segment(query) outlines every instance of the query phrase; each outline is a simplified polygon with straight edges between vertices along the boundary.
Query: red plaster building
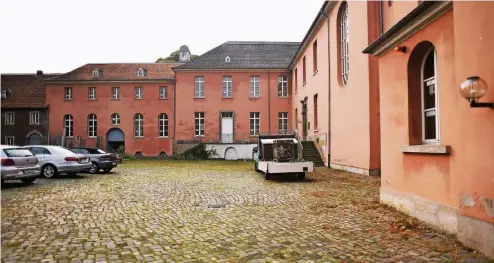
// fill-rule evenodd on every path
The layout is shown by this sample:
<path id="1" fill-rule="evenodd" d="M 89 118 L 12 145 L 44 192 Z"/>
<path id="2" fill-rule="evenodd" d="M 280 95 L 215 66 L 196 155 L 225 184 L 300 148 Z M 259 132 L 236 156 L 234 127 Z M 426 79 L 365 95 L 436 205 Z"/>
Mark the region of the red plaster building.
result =
<path id="1" fill-rule="evenodd" d="M 50 135 L 53 143 L 59 144 L 60 138 L 66 141 L 67 146 L 83 145 L 100 147 L 109 151 L 115 150 L 120 146 L 125 146 L 125 151 L 131 154 L 154 155 L 164 154 L 171 155 L 172 151 L 173 100 L 174 74 L 171 68 L 181 64 L 175 63 L 158 63 L 140 64 L 126 63 L 124 64 L 88 64 L 46 82 L 46 103 L 50 108 L 49 114 L 50 124 Z"/>

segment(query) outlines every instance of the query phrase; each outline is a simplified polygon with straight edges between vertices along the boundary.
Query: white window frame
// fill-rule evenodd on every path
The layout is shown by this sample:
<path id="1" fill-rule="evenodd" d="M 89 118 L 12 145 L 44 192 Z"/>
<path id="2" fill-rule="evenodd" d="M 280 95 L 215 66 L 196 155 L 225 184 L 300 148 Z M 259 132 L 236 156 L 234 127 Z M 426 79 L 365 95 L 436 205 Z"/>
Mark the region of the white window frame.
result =
<path id="1" fill-rule="evenodd" d="M 222 83 L 222 98 L 232 98 L 232 76 L 223 76 Z"/>
<path id="2" fill-rule="evenodd" d="M 5 112 L 4 118 L 5 116 L 4 124 L 9 125 L 14 125 L 15 123 L 15 112 Z"/>
<path id="3" fill-rule="evenodd" d="M 142 114 L 138 113 L 134 115 L 134 125 L 133 123 L 134 129 L 134 137 L 137 138 L 143 138 L 144 136 L 144 118 Z"/>
<path id="4" fill-rule="evenodd" d="M 89 87 L 88 90 L 88 99 L 91 100 L 95 100 L 96 98 L 96 87 Z"/>
<path id="5" fill-rule="evenodd" d="M 29 120 L 30 118 L 30 122 L 31 126 L 33 124 L 40 124 L 40 115 L 39 111 L 31 111 L 29 115 L 30 116 Z"/>
<path id="6" fill-rule="evenodd" d="M 278 79 L 278 97 L 285 98 L 289 97 L 288 96 L 288 77 L 286 76 L 279 76 Z"/>
<path id="7" fill-rule="evenodd" d="M 143 68 L 139 68 L 137 71 L 137 76 L 140 77 L 144 77 L 145 75 L 144 69 Z"/>
<path id="8" fill-rule="evenodd" d="M 69 138 L 73 137 L 73 131 L 74 123 L 73 116 L 70 114 L 68 114 L 64 116 L 64 126 L 65 132 L 64 136 Z"/>
<path id="9" fill-rule="evenodd" d="M 10 146 L 14 146 L 15 144 L 15 136 L 5 136 L 4 140 L 5 144 L 6 145 Z M 11 143 L 10 141 L 11 139 Z"/>
<path id="10" fill-rule="evenodd" d="M 424 57 L 421 66 L 421 108 L 422 130 L 422 142 L 425 144 L 432 144 L 440 142 L 440 127 L 439 98 L 438 85 L 437 78 L 438 80 L 437 73 L 437 53 L 434 47 L 431 47 Z M 436 134 L 435 139 L 425 139 L 425 129 L 426 131 L 425 122 L 425 114 L 430 111 L 435 111 L 435 126 Z M 424 100 L 424 84 L 431 81 L 435 81 L 434 82 L 435 104 L 434 108 L 425 109 Z M 434 77 L 429 78 L 424 80 L 424 68 L 427 57 L 429 56 L 431 52 L 434 52 Z"/>
<path id="11" fill-rule="evenodd" d="M 341 41 L 340 45 L 341 73 L 342 81 L 343 85 L 347 85 L 349 78 L 349 35 L 348 12 L 348 5 L 345 1 L 345 7 L 341 14 L 340 21 L 340 41 Z"/>
<path id="12" fill-rule="evenodd" d="M 64 90 L 64 99 L 67 100 L 72 100 L 73 98 L 73 88 L 71 87 L 65 87 Z"/>
<path id="13" fill-rule="evenodd" d="M 117 113 L 113 113 L 111 116 L 111 125 L 115 125 L 116 126 L 120 125 L 120 115 Z"/>
<path id="14" fill-rule="evenodd" d="M 95 114 L 91 114 L 89 115 L 88 116 L 88 137 L 92 138 L 97 137 L 97 117 Z"/>
<path id="15" fill-rule="evenodd" d="M 135 87 L 134 90 L 134 98 L 137 99 L 143 99 L 143 87 L 141 86 L 137 86 L 139 87 Z"/>
<path id="16" fill-rule="evenodd" d="M 250 132 L 250 136 L 258 136 L 260 132 L 260 112 L 250 112 L 250 120 L 249 124 Z"/>
<path id="17" fill-rule="evenodd" d="M 194 125 L 195 137 L 201 137 L 205 136 L 205 128 L 204 130 L 205 124 L 205 117 L 204 112 L 195 112 L 194 115 Z"/>
<path id="18" fill-rule="evenodd" d="M 161 113 L 158 118 L 159 132 L 158 137 L 163 138 L 168 138 L 168 115 L 165 113 Z"/>
<path id="19" fill-rule="evenodd" d="M 194 88 L 194 97 L 197 98 L 205 98 L 205 81 L 203 76 L 197 76 L 195 77 Z"/>
<path id="20" fill-rule="evenodd" d="M 162 99 L 168 99 L 168 87 L 166 86 L 162 86 L 160 87 L 159 88 L 159 98 Z"/>
<path id="21" fill-rule="evenodd" d="M 99 77 L 99 70 L 95 69 L 97 70 L 93 70 L 92 75 L 92 77 Z"/>
<path id="22" fill-rule="evenodd" d="M 287 134 L 288 132 L 288 112 L 279 112 L 278 115 L 278 119 L 279 133 L 282 134 Z"/>
<path id="23" fill-rule="evenodd" d="M 251 76 L 250 79 L 249 88 L 250 94 L 249 92 L 249 97 L 254 98 L 259 98 L 260 96 L 260 77 L 258 76 Z"/>
<path id="24" fill-rule="evenodd" d="M 117 100 L 120 99 L 120 87 L 112 87 L 112 98 L 113 100 Z"/>

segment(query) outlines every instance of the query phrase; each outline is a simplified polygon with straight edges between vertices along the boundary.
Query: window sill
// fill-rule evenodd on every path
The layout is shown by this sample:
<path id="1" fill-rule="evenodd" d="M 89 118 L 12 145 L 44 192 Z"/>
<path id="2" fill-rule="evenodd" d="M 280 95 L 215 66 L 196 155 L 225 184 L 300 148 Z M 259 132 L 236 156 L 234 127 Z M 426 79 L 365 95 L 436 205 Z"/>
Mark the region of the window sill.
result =
<path id="1" fill-rule="evenodd" d="M 205 99 L 205 97 L 193 97 L 193 99 Z"/>
<path id="2" fill-rule="evenodd" d="M 143 100 L 143 98 L 134 98 L 134 100 Z"/>
<path id="3" fill-rule="evenodd" d="M 427 154 L 438 154 L 449 155 L 452 148 L 448 145 L 432 144 L 423 144 L 421 145 L 401 146 L 400 151 L 404 153 Z"/>
<path id="4" fill-rule="evenodd" d="M 249 99 L 259 99 L 262 97 L 258 96 L 249 96 Z"/>
<path id="5" fill-rule="evenodd" d="M 222 99 L 233 99 L 233 97 L 231 96 L 229 97 L 222 97 Z"/>
<path id="6" fill-rule="evenodd" d="M 318 71 L 317 69 L 314 73 L 313 71 L 313 76 L 317 74 L 318 72 Z"/>
<path id="7" fill-rule="evenodd" d="M 120 100 L 120 98 L 113 98 L 110 100 Z"/>
<path id="8" fill-rule="evenodd" d="M 304 86 L 306 85 L 306 82 L 305 82 L 301 85 Z"/>
<path id="9" fill-rule="evenodd" d="M 95 139 L 98 137 L 96 136 L 90 136 L 86 137 L 86 139 Z"/>
<path id="10" fill-rule="evenodd" d="M 64 99 L 64 101 L 73 101 L 73 99 Z"/>
<path id="11" fill-rule="evenodd" d="M 279 96 L 276 98 L 283 99 L 288 99 L 291 97 L 287 96 Z"/>
<path id="12" fill-rule="evenodd" d="M 159 98 L 159 100 L 168 100 L 168 98 Z"/>
<path id="13" fill-rule="evenodd" d="M 30 123 L 30 125 L 40 125 L 40 123 Z"/>
<path id="14" fill-rule="evenodd" d="M 161 139 L 167 139 L 170 137 L 166 136 L 159 136 L 156 138 Z"/>
<path id="15" fill-rule="evenodd" d="M 120 126 L 120 124 L 111 124 L 111 126 Z"/>
<path id="16" fill-rule="evenodd" d="M 144 136 L 135 136 L 132 138 L 137 139 L 144 139 Z"/>
<path id="17" fill-rule="evenodd" d="M 316 129 L 315 128 L 314 132 L 318 132 L 320 130 Z"/>
<path id="18" fill-rule="evenodd" d="M 195 135 L 192 137 L 197 138 L 205 138 L 205 135 Z"/>
<path id="19" fill-rule="evenodd" d="M 249 135 L 249 137 L 253 138 L 257 138 L 260 136 L 258 135 Z"/>

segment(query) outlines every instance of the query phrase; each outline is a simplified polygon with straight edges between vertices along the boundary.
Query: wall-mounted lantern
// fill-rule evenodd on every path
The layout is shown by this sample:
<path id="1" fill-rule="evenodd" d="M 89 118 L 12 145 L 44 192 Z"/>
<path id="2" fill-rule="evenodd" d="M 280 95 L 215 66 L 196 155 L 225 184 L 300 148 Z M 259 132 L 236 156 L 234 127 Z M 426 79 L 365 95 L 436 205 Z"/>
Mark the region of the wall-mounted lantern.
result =
<path id="1" fill-rule="evenodd" d="M 487 84 L 484 80 L 477 76 L 468 77 L 468 78 L 460 84 L 460 94 L 466 99 L 470 102 L 470 107 L 487 107 L 494 108 L 494 103 L 490 102 L 478 102 L 478 99 L 485 95 L 487 91 Z"/>

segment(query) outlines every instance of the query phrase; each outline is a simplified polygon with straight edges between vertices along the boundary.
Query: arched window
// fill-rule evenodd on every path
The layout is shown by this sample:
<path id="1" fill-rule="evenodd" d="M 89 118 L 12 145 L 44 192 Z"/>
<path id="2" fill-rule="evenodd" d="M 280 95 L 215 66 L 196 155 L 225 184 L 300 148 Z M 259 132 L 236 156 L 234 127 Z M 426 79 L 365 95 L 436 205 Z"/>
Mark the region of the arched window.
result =
<path id="1" fill-rule="evenodd" d="M 72 115 L 68 114 L 64 116 L 64 133 L 66 137 L 72 137 L 73 135 L 73 119 Z"/>
<path id="2" fill-rule="evenodd" d="M 143 124 L 144 119 L 142 114 L 138 113 L 134 115 L 134 137 L 142 137 L 144 136 L 143 131 Z"/>
<path id="3" fill-rule="evenodd" d="M 88 137 L 96 137 L 97 135 L 97 118 L 95 114 L 91 114 L 89 115 L 88 116 Z"/>
<path id="4" fill-rule="evenodd" d="M 163 113 L 159 115 L 159 137 L 168 137 L 168 118 L 167 114 Z"/>
<path id="5" fill-rule="evenodd" d="M 120 125 L 120 115 L 117 113 L 113 113 L 111 116 L 111 124 L 114 125 Z"/>
<path id="6" fill-rule="evenodd" d="M 340 27 L 340 48 L 341 70 L 341 74 L 343 86 L 347 84 L 349 77 L 349 40 L 348 11 L 348 5 L 346 2 L 342 2 L 340 9 L 340 21 L 339 19 Z"/>
<path id="7" fill-rule="evenodd" d="M 423 59 L 422 70 L 422 107 L 423 115 L 422 113 L 423 121 L 423 142 L 435 141 L 439 141 L 439 128 L 438 101 L 438 97 L 436 77 L 436 53 L 433 47 L 428 50 L 428 52 Z"/>

